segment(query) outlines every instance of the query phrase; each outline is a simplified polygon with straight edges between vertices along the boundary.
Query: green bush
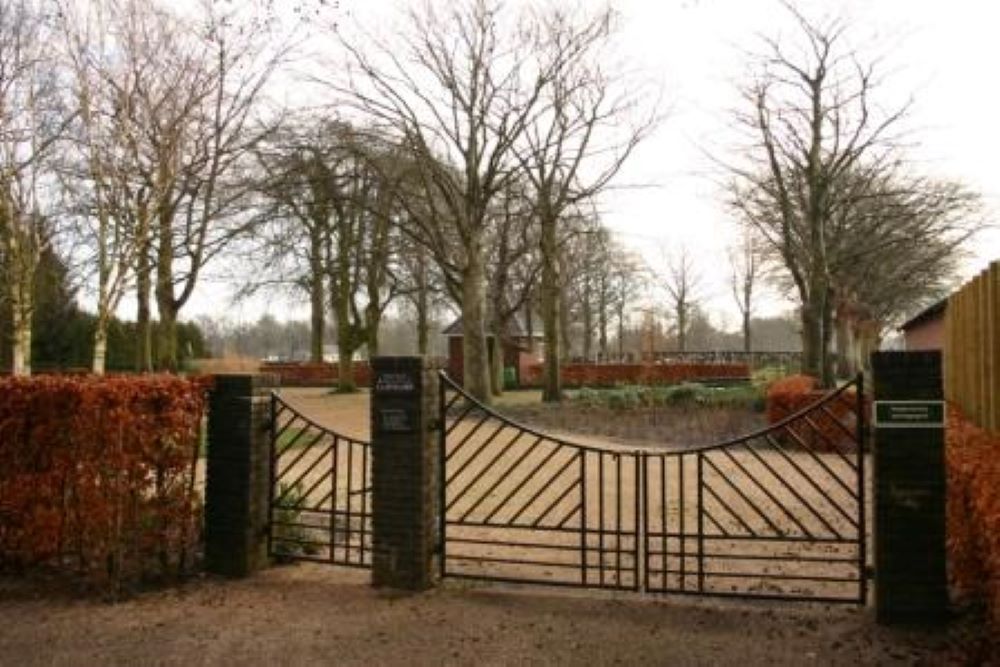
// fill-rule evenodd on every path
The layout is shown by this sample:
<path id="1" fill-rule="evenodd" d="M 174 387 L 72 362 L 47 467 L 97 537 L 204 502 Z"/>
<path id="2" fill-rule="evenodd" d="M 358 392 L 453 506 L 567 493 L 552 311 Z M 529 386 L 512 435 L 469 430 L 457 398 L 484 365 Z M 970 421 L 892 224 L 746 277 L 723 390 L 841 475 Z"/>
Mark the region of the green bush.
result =
<path id="1" fill-rule="evenodd" d="M 758 412 L 763 411 L 765 406 L 765 387 L 752 384 L 744 384 L 721 387 L 710 387 L 697 383 L 683 383 L 678 385 L 645 386 L 625 385 L 609 389 L 582 388 L 571 395 L 571 400 L 590 407 L 605 407 L 616 410 L 624 410 L 648 407 L 668 406 L 677 407 L 708 406 L 742 407 Z"/>
<path id="2" fill-rule="evenodd" d="M 282 498 L 281 505 L 275 507 L 275 522 L 273 528 L 273 551 L 276 558 L 280 561 L 292 558 L 297 555 L 314 555 L 319 552 L 317 546 L 306 541 L 310 539 L 312 531 L 305 526 L 301 524 L 301 506 L 304 500 L 300 482 L 292 485 L 282 482 L 279 486 L 278 497 Z"/>
<path id="3" fill-rule="evenodd" d="M 517 376 L 517 369 L 511 366 L 508 366 L 503 368 L 503 382 L 505 391 L 515 389 L 518 387 Z"/>

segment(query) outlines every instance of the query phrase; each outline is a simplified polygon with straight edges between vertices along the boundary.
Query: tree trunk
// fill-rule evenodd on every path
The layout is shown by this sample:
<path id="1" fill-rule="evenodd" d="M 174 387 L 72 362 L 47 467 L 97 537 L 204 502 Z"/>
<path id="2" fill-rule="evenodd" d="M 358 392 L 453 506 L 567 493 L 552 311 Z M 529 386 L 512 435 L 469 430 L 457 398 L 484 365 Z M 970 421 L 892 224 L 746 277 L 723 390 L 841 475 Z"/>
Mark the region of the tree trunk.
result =
<path id="1" fill-rule="evenodd" d="M 821 356 L 821 387 L 826 388 L 833 388 L 836 383 L 836 375 L 834 365 L 836 358 L 831 352 L 831 346 L 833 342 L 833 312 L 830 306 L 827 292 L 823 301 L 821 315 L 821 339 L 822 343 L 820 352 Z"/>
<path id="2" fill-rule="evenodd" d="M 107 317 L 103 317 L 99 315 L 96 319 L 93 346 L 92 373 L 101 376 L 105 374 L 107 347 L 108 329 L 108 322 Z"/>
<path id="3" fill-rule="evenodd" d="M 337 391 L 340 393 L 351 393 L 356 391 L 353 372 L 353 357 L 354 349 L 345 341 L 343 342 L 338 342 L 338 376 Z"/>
<path id="4" fill-rule="evenodd" d="M 861 372 L 870 373 L 870 355 L 879 348 L 879 343 L 878 328 L 870 321 L 863 324 L 859 324 L 855 332 L 854 337 L 856 345 L 856 356 L 857 372 Z"/>
<path id="5" fill-rule="evenodd" d="M 584 283 L 584 292 L 582 302 L 583 318 L 583 337 L 582 350 L 584 361 L 591 362 L 592 346 L 592 338 L 593 316 L 592 309 L 591 280 L 590 276 L 585 276 Z"/>
<path id="6" fill-rule="evenodd" d="M 369 359 L 379 355 L 379 332 L 381 313 L 377 305 L 370 303 L 366 306 L 364 314 L 365 320 L 365 342 Z"/>
<path id="7" fill-rule="evenodd" d="M 429 348 L 429 307 L 428 290 L 426 274 L 426 258 L 422 249 L 420 249 L 418 258 L 417 275 L 417 293 L 416 298 L 418 350 L 418 354 L 427 356 Z"/>
<path id="8" fill-rule="evenodd" d="M 174 372 L 178 371 L 177 338 L 177 321 L 178 307 L 174 297 L 173 270 L 174 253 L 173 248 L 172 220 L 161 216 L 158 229 L 159 233 L 156 262 L 156 276 L 155 295 L 159 318 L 159 322 L 156 331 L 156 368 L 161 371 Z"/>
<path id="9" fill-rule="evenodd" d="M 32 333 L 31 326 L 32 292 L 30 283 L 26 285 L 22 284 L 12 286 L 11 295 L 12 335 L 12 376 L 30 376 L 32 372 L 31 363 L 31 355 Z"/>
<path id="10" fill-rule="evenodd" d="M 625 317 L 624 307 L 620 306 L 618 310 L 617 317 L 618 353 L 619 363 L 623 363 L 625 358 L 624 355 L 624 339 L 625 327 L 624 323 Z"/>
<path id="11" fill-rule="evenodd" d="M 858 372 L 855 364 L 856 354 L 856 347 L 853 334 L 853 327 L 848 317 L 842 315 L 834 319 L 835 341 L 835 348 L 837 353 L 836 366 L 836 375 L 840 377 L 852 377 Z"/>
<path id="12" fill-rule="evenodd" d="M 310 358 L 313 363 L 323 362 L 325 323 L 325 282 L 324 277 L 322 236 L 319 232 L 318 225 L 314 225 L 310 235 L 310 296 L 311 318 L 310 347 Z"/>
<path id="13" fill-rule="evenodd" d="M 570 331 L 569 311 L 566 305 L 565 295 L 562 289 L 557 290 L 559 336 L 561 341 L 560 346 L 561 357 L 560 360 L 564 364 L 569 362 L 572 352 L 572 345 Z"/>
<path id="14" fill-rule="evenodd" d="M 174 373 L 178 371 L 177 320 L 177 313 L 172 296 L 168 298 L 157 289 L 157 305 L 159 316 L 159 320 L 156 327 L 156 370 Z"/>
<path id="15" fill-rule="evenodd" d="M 752 352 L 751 333 L 751 317 L 749 308 L 742 313 L 743 348 L 744 352 L 748 354 Z"/>
<path id="16" fill-rule="evenodd" d="M 819 379 L 822 374 L 821 366 L 822 326 L 822 317 L 813 303 L 805 302 L 800 309 L 801 327 L 802 353 L 801 372 Z"/>
<path id="17" fill-rule="evenodd" d="M 500 396 L 503 392 L 503 357 L 501 349 L 502 347 L 496 335 L 487 337 L 488 357 L 490 369 L 490 385 L 492 396 Z"/>
<path id="18" fill-rule="evenodd" d="M 679 304 L 677 309 L 678 331 L 677 338 L 678 352 L 685 352 L 687 348 L 687 342 L 686 338 L 687 330 L 687 308 L 686 304 Z"/>
<path id="19" fill-rule="evenodd" d="M 540 291 L 544 342 L 543 387 L 542 401 L 547 402 L 558 402 L 562 400 L 561 365 L 562 348 L 561 343 L 561 327 L 562 315 L 559 268 L 557 255 L 556 222 L 551 220 L 543 220 L 541 232 L 542 268 Z"/>
<path id="20" fill-rule="evenodd" d="M 348 318 L 346 303 L 342 300 L 333 304 L 337 325 L 338 373 L 337 392 L 352 393 L 356 388 L 354 383 L 352 366 L 355 347 L 354 334 Z"/>
<path id="21" fill-rule="evenodd" d="M 463 276 L 461 313 L 463 330 L 463 387 L 472 397 L 486 404 L 491 400 L 488 355 L 485 332 L 485 271 L 481 250 L 474 245 L 468 252 L 466 267 Z"/>
<path id="22" fill-rule="evenodd" d="M 137 249 L 136 282 L 137 302 L 136 347 L 136 372 L 146 373 L 153 371 L 152 354 L 152 322 L 150 305 L 152 288 L 151 269 L 148 255 L 149 249 L 147 242 L 142 242 Z"/>
<path id="23" fill-rule="evenodd" d="M 598 341 L 599 347 L 599 355 L 602 360 L 606 361 L 608 357 L 608 305 L 606 276 L 602 274 L 600 281 L 600 288 L 598 310 L 598 321 L 599 337 Z"/>
<path id="24" fill-rule="evenodd" d="M 351 314 L 351 303 L 350 258 L 347 245 L 341 240 L 333 255 L 327 247 L 327 261 L 330 285 L 331 311 L 336 323 L 336 340 L 338 351 L 338 374 L 337 391 L 347 393 L 355 391 L 352 366 L 354 352 L 359 342 L 356 341 L 359 331 L 352 325 Z"/>

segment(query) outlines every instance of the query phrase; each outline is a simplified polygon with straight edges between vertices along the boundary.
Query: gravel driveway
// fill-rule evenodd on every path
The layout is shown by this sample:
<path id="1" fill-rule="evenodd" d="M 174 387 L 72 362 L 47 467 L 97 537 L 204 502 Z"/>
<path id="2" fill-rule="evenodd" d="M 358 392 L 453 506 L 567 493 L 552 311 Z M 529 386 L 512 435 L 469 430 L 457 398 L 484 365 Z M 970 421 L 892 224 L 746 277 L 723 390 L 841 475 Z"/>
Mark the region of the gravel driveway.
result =
<path id="1" fill-rule="evenodd" d="M 0 663 L 7 665 L 273 665 L 326 664 L 351 665 L 650 664 L 694 665 L 821 664 L 978 664 L 969 634 L 960 628 L 948 634 L 919 631 L 890 631 L 875 625 L 870 613 L 851 608 L 801 604 L 746 603 L 722 604 L 675 598 L 653 599 L 492 587 L 472 588 L 451 585 L 419 596 L 377 591 L 367 585 L 368 572 L 318 565 L 297 565 L 272 569 L 245 580 L 202 579 L 177 590 L 148 593 L 117 605 L 44 596 L 22 583 L 0 579 Z"/>

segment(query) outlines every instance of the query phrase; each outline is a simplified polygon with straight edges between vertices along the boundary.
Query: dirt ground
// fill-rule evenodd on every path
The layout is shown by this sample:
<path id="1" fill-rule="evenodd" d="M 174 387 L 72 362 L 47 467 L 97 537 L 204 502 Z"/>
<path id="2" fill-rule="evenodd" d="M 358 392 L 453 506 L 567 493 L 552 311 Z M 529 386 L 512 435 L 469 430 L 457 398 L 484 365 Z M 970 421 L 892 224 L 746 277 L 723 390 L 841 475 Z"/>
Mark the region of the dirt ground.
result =
<path id="1" fill-rule="evenodd" d="M 174 590 L 148 593 L 117 605 L 52 597 L 24 585 L 0 579 L 0 663 L 7 665 L 297 665 L 320 664 L 354 665 L 645 664 L 696 665 L 934 665 L 991 664 L 980 643 L 962 624 L 947 633 L 919 630 L 889 630 L 875 625 L 870 613 L 851 608 L 804 604 L 744 603 L 710 603 L 690 599 L 555 593 L 548 589 L 519 590 L 512 587 L 460 587 L 450 584 L 431 592 L 409 595 L 376 591 L 367 584 L 368 572 L 304 564 L 271 569 L 246 580 L 201 579 Z"/>
<path id="2" fill-rule="evenodd" d="M 673 595 L 571 591 L 546 587 L 468 584 L 450 579 L 439 589 L 415 596 L 372 590 L 367 571 L 326 565 L 300 564 L 273 568 L 245 580 L 198 579 L 176 589 L 148 593 L 115 605 L 62 595 L 36 583 L 0 578 L 0 665 L 199 664 L 417 664 L 619 664 L 740 665 L 864 664 L 893 665 L 990 664 L 980 626 L 972 618 L 953 624 L 948 631 L 890 630 L 875 625 L 870 610 L 810 603 L 726 602 Z M 286 390 L 285 399 L 320 423 L 362 440 L 368 437 L 368 394 L 332 397 L 319 390 Z"/>

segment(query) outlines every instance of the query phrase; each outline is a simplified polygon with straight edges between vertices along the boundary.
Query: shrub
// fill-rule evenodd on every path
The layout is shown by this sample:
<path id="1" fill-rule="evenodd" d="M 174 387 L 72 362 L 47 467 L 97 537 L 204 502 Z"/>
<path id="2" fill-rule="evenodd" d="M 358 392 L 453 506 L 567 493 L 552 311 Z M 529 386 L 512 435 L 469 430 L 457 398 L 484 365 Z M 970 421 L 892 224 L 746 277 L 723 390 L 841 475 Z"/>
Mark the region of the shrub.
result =
<path id="1" fill-rule="evenodd" d="M 808 415 L 809 421 L 797 420 L 788 427 L 807 446 L 817 451 L 836 451 L 847 452 L 857 449 L 853 435 L 855 424 L 852 414 L 855 408 L 856 396 L 852 388 L 838 400 L 826 404 L 825 411 L 814 411 Z M 828 390 L 819 390 L 817 380 L 811 376 L 793 375 L 774 381 L 767 390 L 766 407 L 768 422 L 774 424 L 814 404 L 828 394 Z M 795 440 L 794 435 L 778 434 L 784 442 Z"/>
<path id="2" fill-rule="evenodd" d="M 950 406 L 946 434 L 946 452 L 948 493 L 947 506 L 947 540 L 950 580 L 960 596 L 979 598 L 987 601 L 993 625 L 1000 630 L 1000 435 L 991 435 L 970 422 L 954 407 Z"/>
<path id="3" fill-rule="evenodd" d="M 665 393 L 665 402 L 670 405 L 680 405 L 701 404 L 707 402 L 707 398 L 708 390 L 701 385 L 693 383 L 683 383 L 668 389 Z"/>
<path id="4" fill-rule="evenodd" d="M 200 505 L 194 488 L 202 419 L 205 408 L 205 382 L 168 376 L 108 377 L 47 376 L 0 379 L 0 567 L 22 569 L 43 566 L 74 574 L 116 596 L 123 588 L 153 576 L 176 576 L 191 567 L 200 521 Z"/>
<path id="5" fill-rule="evenodd" d="M 675 407 L 685 407 L 698 406 L 743 408 L 759 412 L 763 410 L 763 391 L 751 385 L 742 385 L 718 388 L 710 388 L 698 383 L 683 383 L 678 385 L 665 385 L 649 386 L 627 385 L 611 389 L 597 389 L 584 387 L 571 394 L 575 401 L 589 407 L 606 407 L 619 410 L 662 406 Z"/>
<path id="6" fill-rule="evenodd" d="M 575 363 L 562 365 L 560 369 L 563 384 L 567 387 L 613 387 L 621 385 L 663 385 L 719 379 L 737 379 L 750 377 L 750 369 L 747 364 L 733 363 L 713 364 L 709 363 L 629 364 L 605 364 Z M 525 386 L 541 385 L 542 367 L 539 363 L 526 368 L 520 383 Z"/>

